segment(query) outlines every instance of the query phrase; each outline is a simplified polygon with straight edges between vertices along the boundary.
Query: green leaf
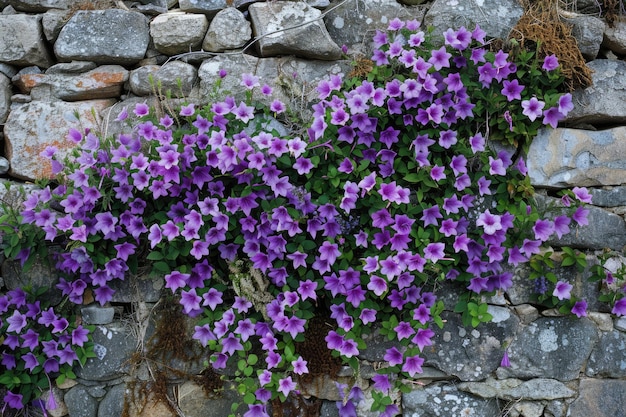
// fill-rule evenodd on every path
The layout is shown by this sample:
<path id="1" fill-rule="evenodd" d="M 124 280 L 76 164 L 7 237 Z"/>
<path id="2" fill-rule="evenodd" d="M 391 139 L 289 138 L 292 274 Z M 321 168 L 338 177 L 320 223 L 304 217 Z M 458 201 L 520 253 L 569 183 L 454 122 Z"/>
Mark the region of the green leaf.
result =
<path id="1" fill-rule="evenodd" d="M 162 253 L 157 251 L 152 251 L 147 255 L 147 259 L 149 260 L 158 261 L 163 259 L 164 258 Z"/>

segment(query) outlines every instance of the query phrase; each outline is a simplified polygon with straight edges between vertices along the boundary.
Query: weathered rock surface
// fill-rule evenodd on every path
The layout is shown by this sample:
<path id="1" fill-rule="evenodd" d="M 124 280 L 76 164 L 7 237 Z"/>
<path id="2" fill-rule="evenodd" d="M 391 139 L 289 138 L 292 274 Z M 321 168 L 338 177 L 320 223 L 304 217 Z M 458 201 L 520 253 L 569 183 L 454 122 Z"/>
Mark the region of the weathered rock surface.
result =
<path id="1" fill-rule="evenodd" d="M 51 9 L 67 9 L 71 7 L 75 2 L 71 0 L 11 0 L 10 3 L 16 10 L 21 11 L 32 13 L 44 12 Z"/>
<path id="2" fill-rule="evenodd" d="M 571 405 L 569 409 L 568 415 L 575 416 L 612 417 L 623 415 L 626 401 L 626 381 L 616 380 L 582 379 L 579 388 L 579 396 Z"/>
<path id="3" fill-rule="evenodd" d="M 301 2 L 276 1 L 271 3 L 255 3 L 249 6 L 249 11 L 255 36 L 259 38 L 257 45 L 260 55 L 266 57 L 280 55 L 294 55 L 310 59 L 335 60 L 341 58 L 341 49 L 330 36 L 322 19 L 320 11 Z"/>
<path id="4" fill-rule="evenodd" d="M 11 80 L 5 75 L 0 73 L 0 124 L 3 124 L 6 120 L 8 116 L 10 110 L 12 91 Z"/>
<path id="5" fill-rule="evenodd" d="M 146 96 L 157 93 L 160 94 L 166 94 L 169 90 L 174 98 L 181 94 L 185 95 L 189 95 L 198 78 L 198 70 L 193 65 L 180 61 L 172 61 L 162 66 L 154 65 L 146 65 L 131 71 L 129 81 L 130 90 L 135 94 L 139 96 Z"/>
<path id="6" fill-rule="evenodd" d="M 150 34 L 153 40 L 155 48 L 160 52 L 167 55 L 174 55 L 199 50 L 209 25 L 207 17 L 202 14 L 195 14 L 176 12 L 158 15 L 150 24 Z"/>
<path id="7" fill-rule="evenodd" d="M 213 17 L 221 10 L 229 6 L 228 0 L 179 0 L 178 3 L 181 10 L 186 12 L 197 13 L 201 13 L 205 14 L 209 17 Z"/>
<path id="8" fill-rule="evenodd" d="M 0 62 L 21 66 L 35 65 L 46 68 L 52 65 L 52 59 L 44 42 L 44 37 L 40 22 L 42 16 L 32 15 L 18 15 L 0 15 L 0 42 L 2 46 L 0 49 Z"/>
<path id="9" fill-rule="evenodd" d="M 497 371 L 498 379 L 513 378 L 525 379 L 534 378 L 548 378 L 563 381 L 569 381 L 578 377 L 580 372 L 588 358 L 598 337 L 596 328 L 590 320 L 567 317 L 538 318 L 518 334 L 511 343 L 508 348 L 511 367 L 505 368 L 500 367 Z"/>
<path id="10" fill-rule="evenodd" d="M 136 63 L 144 57 L 150 40 L 147 20 L 141 13 L 116 9 L 81 11 L 74 14 L 61 31 L 54 45 L 54 50 L 59 60 L 64 61 L 77 60 L 90 61 L 101 63 L 127 65 Z"/>
<path id="11" fill-rule="evenodd" d="M 42 22 L 43 32 L 46 38 L 50 42 L 55 42 L 58 36 L 66 22 L 70 18 L 71 12 L 67 10 L 52 9 L 43 14 L 42 18 Z"/>
<path id="12" fill-rule="evenodd" d="M 601 126 L 605 124 L 617 124 L 626 122 L 626 62 L 618 60 L 597 59 L 586 64 L 592 71 L 592 78 L 593 84 L 589 87 L 574 91 L 572 95 L 575 108 L 567 115 L 566 122 L 571 124 L 578 123 L 590 123 Z"/>
<path id="13" fill-rule="evenodd" d="M 69 129 L 80 127 L 74 114 L 78 112 L 82 127 L 94 129 L 98 126 L 92 115 L 92 109 L 97 114 L 104 109 L 113 105 L 116 100 L 106 99 L 104 100 L 91 100 L 71 103 L 59 101 L 49 102 L 36 101 L 15 107 L 11 112 L 7 120 L 4 131 L 5 137 L 5 151 L 11 165 L 10 174 L 17 178 L 32 180 L 52 177 L 52 167 L 50 161 L 40 155 L 49 145 L 57 148 L 60 156 L 65 155 L 74 145 L 66 139 Z"/>
<path id="14" fill-rule="evenodd" d="M 250 22 L 245 18 L 244 14 L 235 8 L 229 7 L 217 13 L 211 22 L 205 37 L 202 43 L 202 49 L 207 51 L 218 52 L 240 48 L 244 46 L 251 38 L 252 32 Z"/>
<path id="15" fill-rule="evenodd" d="M 525 381 L 515 378 L 499 380 L 489 378 L 483 382 L 470 382 L 458 384 L 457 388 L 462 391 L 465 391 L 483 398 L 500 398 L 506 400 L 516 400 L 522 398 L 525 400 L 552 400 L 573 397 L 576 393 L 561 382 L 553 379 L 541 378 L 532 379 Z"/>
<path id="16" fill-rule="evenodd" d="M 604 36 L 602 46 L 612 51 L 618 55 L 626 55 L 626 20 L 623 18 L 618 18 L 613 24 L 607 27 L 604 32 Z"/>
<path id="17" fill-rule="evenodd" d="M 588 60 L 592 60 L 596 58 L 602 44 L 606 25 L 603 20 L 595 16 L 579 15 L 580 16 L 562 18 L 564 22 L 572 26 L 572 35 L 576 40 L 580 51 L 584 58 Z"/>
<path id="18" fill-rule="evenodd" d="M 431 417 L 462 416 L 495 416 L 499 415 L 500 411 L 498 403 L 496 399 L 483 399 L 461 391 L 457 389 L 454 385 L 446 383 L 438 383 L 427 386 L 422 389 L 412 391 L 402 395 L 403 415 L 408 416 Z"/>
<path id="19" fill-rule="evenodd" d="M 94 350 L 97 356 L 94 358 L 89 358 L 84 366 L 76 368 L 76 375 L 80 378 L 93 381 L 108 381 L 121 377 L 125 371 L 124 367 L 129 366 L 128 360 L 131 354 L 135 351 L 136 345 L 136 340 L 126 330 L 123 324 L 117 322 L 104 326 L 97 326 L 92 333 L 94 345 Z"/>
<path id="20" fill-rule="evenodd" d="M 452 27 L 457 28 L 463 26 L 471 30 L 477 23 L 486 32 L 488 37 L 492 37 L 506 39 L 509 33 L 523 14 L 523 7 L 516 0 L 435 0 L 425 16 L 424 24 L 442 28 Z"/>
<path id="21" fill-rule="evenodd" d="M 465 381 L 477 381 L 485 378 L 499 367 L 504 351 L 503 342 L 514 338 L 519 322 L 518 318 L 507 311 L 500 315 L 499 321 L 480 324 L 476 329 L 466 329 L 463 325 L 459 315 L 444 312 L 441 316 L 445 323 L 443 329 L 436 328 L 432 346 L 426 346 L 422 354 L 425 360 L 425 364 L 433 366 L 450 375 L 454 375 Z"/>
<path id="22" fill-rule="evenodd" d="M 611 332 L 603 333 L 594 349 L 591 353 L 587 367 L 586 375 L 590 377 L 603 378 L 622 378 L 626 376 L 626 335 L 622 332 L 616 330 Z"/>
<path id="23" fill-rule="evenodd" d="M 593 186 L 622 185 L 626 174 L 626 127 L 618 127 L 610 129 L 598 131 L 565 128 L 549 129 L 541 129 L 538 135 L 531 143 L 527 158 L 528 174 L 532 184 L 538 187 L 561 188 L 577 186 Z"/>
<path id="24" fill-rule="evenodd" d="M 110 98 L 117 98 L 121 94 L 124 83 L 128 80 L 129 73 L 124 67 L 117 65 L 104 65 L 85 73 L 76 75 L 59 73 L 31 74 L 17 75 L 14 79 L 14 84 L 25 94 L 30 94 L 33 99 L 37 100 L 54 98 L 66 101 L 77 101 Z"/>
<path id="25" fill-rule="evenodd" d="M 97 410 L 98 402 L 89 392 L 88 387 L 81 385 L 76 385 L 65 394 L 64 400 L 67 406 L 69 415 L 79 417 L 90 417 L 94 416 Z"/>
<path id="26" fill-rule="evenodd" d="M 389 21 L 397 17 L 403 20 L 416 19 L 420 21 L 424 18 L 425 8 L 403 6 L 394 0 L 352 0 L 328 12 L 324 19 L 327 29 L 331 36 L 338 45 L 346 45 L 352 51 L 370 55 L 371 51 L 369 46 L 371 42 L 371 35 L 376 29 L 383 30 L 387 28 Z"/>

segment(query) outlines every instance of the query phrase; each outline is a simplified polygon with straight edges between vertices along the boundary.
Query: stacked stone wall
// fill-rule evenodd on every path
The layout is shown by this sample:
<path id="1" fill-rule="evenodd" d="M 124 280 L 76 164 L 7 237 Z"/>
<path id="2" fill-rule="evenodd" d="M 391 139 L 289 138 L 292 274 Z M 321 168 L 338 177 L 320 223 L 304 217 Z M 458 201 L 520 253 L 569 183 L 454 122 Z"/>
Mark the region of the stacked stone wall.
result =
<path id="1" fill-rule="evenodd" d="M 273 88 L 276 95 L 305 116 L 316 95 L 315 84 L 326 76 L 350 71 L 350 60 L 368 53 L 370 36 L 394 18 L 419 20 L 441 32 L 450 27 L 480 25 L 491 37 L 505 37 L 524 11 L 516 0 L 344 0 L 340 1 L 160 0 L 75 2 L 67 0 L 0 0 L 0 183 L 30 186 L 36 178 L 51 177 L 51 166 L 39 154 L 50 145 L 67 152 L 72 146 L 64 139 L 69 129 L 78 125 L 115 135 L 125 128 L 114 119 L 121 110 L 142 102 L 153 104 L 168 93 L 203 105 L 216 97 L 214 87 L 223 69 L 229 74 L 222 82 L 222 89 L 236 95 L 245 92 L 238 82 L 242 73 L 253 73 Z M 399 396 L 403 416 L 523 416 L 527 417 L 624 416 L 626 404 L 626 318 L 611 317 L 610 307 L 598 301 L 598 285 L 587 282 L 585 274 L 564 268 L 558 277 L 573 283 L 575 294 L 588 300 L 590 311 L 587 318 L 578 319 L 535 307 L 526 271 L 517 271 L 514 289 L 489 300 L 493 321 L 473 329 L 464 327 L 459 316 L 452 312 L 457 293 L 453 289 L 446 293 L 445 326 L 436 334 L 434 346 L 424 352 L 426 363 L 411 392 Z M 561 14 L 572 26 L 581 51 L 593 73 L 593 86 L 574 92 L 575 109 L 559 129 L 542 131 L 531 147 L 527 158 L 530 178 L 544 200 L 554 189 L 578 186 L 590 186 L 594 199 L 589 226 L 571 235 L 565 243 L 586 251 L 590 264 L 597 261 L 597 252 L 610 248 L 620 255 L 626 242 L 626 62 L 626 23 L 614 16 L 608 24 L 595 0 L 569 1 Z M 226 416 L 237 399 L 236 392 L 227 388 L 219 397 L 207 396 L 197 377 L 167 381 L 170 395 L 153 396 L 145 389 L 146 403 L 132 406 L 138 388 L 156 382 L 148 360 L 136 361 L 162 322 L 162 284 L 151 280 L 126 280 L 109 306 L 85 305 L 81 310 L 82 320 L 95 326 L 96 356 L 77 372 L 77 378 L 45 394 L 55 396 L 58 405 L 49 415 L 77 417 L 144 416 Z M 38 286 L 55 285 L 55 272 L 39 264 L 26 274 L 14 262 L 2 259 L 1 293 L 28 284 Z M 324 416 L 337 416 L 335 383 L 326 378 L 301 389 L 312 397 L 290 414 L 304 416 L 308 407 Z M 387 344 L 382 338 L 361 355 L 362 369 L 358 383 L 367 389 L 374 368 L 381 360 Z M 203 358 L 183 363 L 175 355 L 165 359 L 183 375 L 203 375 Z M 512 366 L 499 366 L 506 347 Z M 9 202 L 15 197 L 1 187 L 0 197 Z M 354 381 L 354 375 L 339 375 L 347 381 Z"/>

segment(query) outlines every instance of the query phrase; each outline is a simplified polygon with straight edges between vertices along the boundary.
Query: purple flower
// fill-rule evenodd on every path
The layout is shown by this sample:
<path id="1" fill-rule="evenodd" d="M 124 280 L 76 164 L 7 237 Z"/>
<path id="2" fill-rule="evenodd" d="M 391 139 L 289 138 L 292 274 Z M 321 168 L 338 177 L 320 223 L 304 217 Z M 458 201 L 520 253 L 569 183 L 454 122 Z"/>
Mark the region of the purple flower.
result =
<path id="1" fill-rule="evenodd" d="M 403 355 L 395 346 L 388 349 L 387 350 L 383 358 L 385 361 L 389 362 L 390 366 L 394 366 L 402 363 L 403 361 Z"/>
<path id="2" fill-rule="evenodd" d="M 580 318 L 584 316 L 587 316 L 587 303 L 585 300 L 581 300 L 576 302 L 574 306 L 572 307 L 571 312 Z"/>
<path id="3" fill-rule="evenodd" d="M 434 68 L 438 71 L 445 67 L 446 68 L 450 67 L 449 59 L 453 56 L 447 52 L 445 46 L 443 46 L 437 50 L 433 50 L 431 53 L 431 58 L 428 59 L 428 62 L 432 64 Z"/>
<path id="4" fill-rule="evenodd" d="M 528 117 L 530 121 L 534 121 L 536 118 L 541 117 L 543 113 L 542 111 L 545 105 L 545 102 L 539 100 L 535 97 L 533 97 L 529 100 L 522 101 L 521 105 L 523 109 L 522 113 Z"/>
<path id="5" fill-rule="evenodd" d="M 411 356 L 406 358 L 402 367 L 402 371 L 408 373 L 412 378 L 417 373 L 422 373 L 422 369 L 421 365 L 424 363 L 424 359 L 417 355 Z"/>
<path id="6" fill-rule="evenodd" d="M 269 414 L 267 414 L 265 405 L 261 404 L 249 404 L 248 407 L 248 411 L 244 413 L 243 417 L 269 417 Z"/>
<path id="7" fill-rule="evenodd" d="M 556 285 L 552 295 L 556 297 L 560 300 L 569 299 L 570 297 L 570 293 L 573 287 L 572 285 L 566 282 L 562 281 L 558 281 Z"/>
<path id="8" fill-rule="evenodd" d="M 614 314 L 618 316 L 622 316 L 626 315 L 626 298 L 622 298 L 618 300 L 617 300 L 614 305 L 611 312 Z"/>
<path id="9" fill-rule="evenodd" d="M 397 334 L 398 340 L 409 338 L 416 332 L 414 331 L 409 322 L 401 321 L 394 329 L 394 330 Z"/>
<path id="10" fill-rule="evenodd" d="M 27 324 L 26 316 L 21 314 L 18 310 L 15 310 L 12 316 L 6 319 L 9 325 L 6 331 L 11 332 L 20 333 L 21 331 Z"/>
<path id="11" fill-rule="evenodd" d="M 137 103 L 133 111 L 136 116 L 141 117 L 147 115 L 149 112 L 149 106 L 145 103 Z M 127 110 L 125 109 L 121 112 L 123 113 Z M 118 118 L 122 116 L 122 114 L 119 115 Z"/>
<path id="12" fill-rule="evenodd" d="M 195 111 L 195 107 L 194 104 L 189 104 L 189 105 L 181 107 L 181 109 L 179 114 L 182 116 L 191 116 L 193 115 Z"/>
<path id="13" fill-rule="evenodd" d="M 424 227 L 429 225 L 433 225 L 438 226 L 438 219 L 443 217 L 441 213 L 438 204 L 423 210 L 422 215 L 420 219 L 424 222 Z"/>
<path id="14" fill-rule="evenodd" d="M 209 306 L 213 311 L 219 305 L 223 302 L 222 297 L 222 293 L 214 288 L 210 288 L 209 291 L 202 296 L 203 300 L 202 306 Z"/>
<path id="15" fill-rule="evenodd" d="M 23 396 L 20 394 L 16 394 L 10 391 L 7 391 L 4 397 L 4 400 L 5 404 L 14 409 L 20 409 L 24 408 L 24 404 L 22 402 Z"/>
<path id="16" fill-rule="evenodd" d="M 256 87 L 260 86 L 259 79 L 259 77 L 252 75 L 254 74 L 247 73 L 243 73 L 242 76 L 241 85 L 245 87 L 246 89 L 250 90 Z"/>
<path id="17" fill-rule="evenodd" d="M 507 348 L 504 352 L 504 354 L 500 364 L 501 367 L 510 367 L 511 365 L 508 354 L 508 350 Z"/>
<path id="18" fill-rule="evenodd" d="M 429 243 L 424 250 L 424 258 L 429 260 L 434 263 L 444 258 L 445 254 L 444 255 L 445 244 L 440 242 L 435 242 L 433 243 Z"/>
<path id="19" fill-rule="evenodd" d="M 556 128 L 558 125 L 558 123 L 564 116 L 558 109 L 557 107 L 552 107 L 544 111 L 543 125 L 549 125 L 553 128 Z"/>
<path id="20" fill-rule="evenodd" d="M 291 376 L 288 376 L 288 377 L 280 379 L 278 382 L 278 389 L 276 389 L 284 395 L 284 396 L 288 396 L 291 391 L 295 390 L 296 386 L 296 383 L 292 380 Z"/>
<path id="21" fill-rule="evenodd" d="M 556 69 L 559 65 L 557 57 L 553 54 L 545 57 L 543 62 L 542 69 L 543 69 L 547 71 L 552 71 Z"/>
<path id="22" fill-rule="evenodd" d="M 389 379 L 389 375 L 380 374 L 378 374 L 371 378 L 374 381 L 373 388 L 385 394 L 387 394 L 392 387 L 392 385 Z"/>
<path id="23" fill-rule="evenodd" d="M 473 153 L 482 152 L 485 150 L 485 139 L 482 134 L 480 132 L 475 135 L 471 137 L 469 139 L 471 147 Z"/>
<path id="24" fill-rule="evenodd" d="M 483 226 L 484 231 L 487 235 L 491 235 L 495 234 L 498 230 L 502 230 L 501 217 L 500 215 L 491 214 L 489 210 L 484 211 L 486 212 L 481 213 L 476 223 L 477 226 Z"/>
<path id="25" fill-rule="evenodd" d="M 300 356 L 299 358 L 294 361 L 292 361 L 292 365 L 295 373 L 299 375 L 302 375 L 308 373 L 309 371 L 307 367 L 307 361 L 305 360 Z"/>
<path id="26" fill-rule="evenodd" d="M 581 206 L 576 209 L 576 210 L 572 216 L 572 218 L 578 225 L 583 226 L 588 225 L 588 218 L 589 210 L 584 208 Z"/>
<path id="27" fill-rule="evenodd" d="M 300 296 L 303 301 L 309 298 L 313 300 L 317 300 L 317 296 L 315 290 L 317 289 L 318 283 L 310 280 L 301 281 L 299 285 L 298 291 Z"/>
<path id="28" fill-rule="evenodd" d="M 573 111 L 574 105 L 572 99 L 572 95 L 569 93 L 567 93 L 558 98 L 558 112 L 562 114 L 563 115 L 567 115 L 572 109 Z"/>
<path id="29" fill-rule="evenodd" d="M 533 231 L 535 235 L 535 239 L 541 240 L 542 241 L 546 241 L 555 230 L 553 221 L 538 219 L 533 227 Z"/>
<path id="30" fill-rule="evenodd" d="M 433 345 L 432 338 L 435 334 L 432 330 L 427 328 L 425 329 L 419 328 L 415 337 L 411 341 L 418 346 L 421 352 L 425 348 L 423 347 Z"/>
<path id="31" fill-rule="evenodd" d="M 574 187 L 572 190 L 575 196 L 578 200 L 582 202 L 591 204 L 592 202 L 592 197 L 589 193 L 587 189 L 588 188 L 580 187 Z"/>
<path id="32" fill-rule="evenodd" d="M 186 284 L 187 279 L 190 274 L 184 274 L 178 271 L 173 271 L 173 272 L 165 276 L 166 285 L 165 287 L 171 289 L 173 293 L 179 288 L 183 288 Z"/>
<path id="33" fill-rule="evenodd" d="M 521 86 L 516 78 L 512 81 L 505 80 L 503 83 L 503 87 L 501 93 L 506 97 L 509 102 L 515 99 L 521 100 L 521 93 L 525 88 L 522 84 Z"/>

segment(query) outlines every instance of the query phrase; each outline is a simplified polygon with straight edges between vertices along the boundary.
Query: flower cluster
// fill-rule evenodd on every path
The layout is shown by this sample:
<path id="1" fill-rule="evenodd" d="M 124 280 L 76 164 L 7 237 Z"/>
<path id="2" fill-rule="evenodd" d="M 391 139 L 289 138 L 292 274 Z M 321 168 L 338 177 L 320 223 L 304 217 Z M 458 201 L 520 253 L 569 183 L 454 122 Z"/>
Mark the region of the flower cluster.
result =
<path id="1" fill-rule="evenodd" d="M 84 365 L 87 358 L 93 356 L 92 345 L 88 338 L 89 330 L 81 325 L 76 325 L 50 307 L 43 306 L 41 301 L 46 289 L 31 294 L 19 288 L 0 296 L 0 327 L 3 336 L 0 348 L 2 371 L 0 378 L 0 384 L 9 389 L 3 398 L 5 406 L 20 410 L 27 403 L 36 398 L 46 389 L 51 388 L 52 380 L 60 381 L 66 378 L 76 378 L 72 370 L 74 366 L 80 364 Z M 46 406 L 51 410 L 52 403 Z"/>
<path id="2" fill-rule="evenodd" d="M 387 396 L 406 379 L 422 372 L 422 350 L 431 344 L 443 305 L 436 293 L 437 281 L 448 279 L 466 290 L 459 309 L 471 326 L 490 319 L 480 295 L 506 290 L 514 283 L 508 267 L 533 260 L 545 242 L 569 232 L 572 224 L 585 225 L 587 212 L 582 206 L 545 219 L 525 199 L 532 192 L 521 152 L 542 125 L 554 126 L 572 109 L 571 96 L 556 90 L 562 81 L 555 56 L 541 60 L 529 51 L 515 57 L 487 50 L 482 29 L 446 31 L 444 46 L 433 47 L 417 21 L 392 20 L 386 32 L 378 31 L 374 38 L 374 68 L 365 80 L 334 76 L 320 83 L 312 121 L 305 138 L 267 128 L 269 119 L 282 117 L 286 105 L 275 99 L 268 108 L 250 101 L 255 87 L 269 97 L 272 89 L 248 73 L 241 79 L 249 100 L 239 102 L 230 96 L 200 109 L 190 103 L 175 114 L 158 113 L 142 103 L 118 116 L 134 129 L 110 140 L 89 131 L 72 130 L 68 138 L 80 146 L 67 162 L 54 159 L 54 149 L 48 149 L 60 182 L 31 195 L 22 214 L 25 222 L 41 227 L 48 241 L 65 241 L 68 250 L 59 255 L 57 266 L 65 275 L 58 286 L 73 303 L 81 303 L 86 288 L 92 288 L 96 300 L 105 305 L 113 295 L 110 283 L 147 267 L 164 277 L 165 287 L 179 296 L 182 311 L 198 320 L 193 337 L 212 352 L 211 365 L 219 370 L 236 361 L 248 408 L 245 417 L 267 416 L 266 403 L 298 392 L 300 376 L 309 373 L 309 358 L 298 351 L 312 317 L 324 317 L 332 323 L 323 342 L 334 354 L 356 368 L 374 322 L 381 333 L 397 343 L 384 353 L 385 364 L 373 380 L 374 410 L 391 417 L 398 409 Z M 344 416 L 357 415 L 354 406 L 363 396 L 356 386 L 339 406 Z M 556 282 L 553 295 L 563 300 L 570 290 Z M 567 194 L 585 203 L 584 189 Z M 573 313 L 580 315 L 584 308 L 579 304 Z"/>

